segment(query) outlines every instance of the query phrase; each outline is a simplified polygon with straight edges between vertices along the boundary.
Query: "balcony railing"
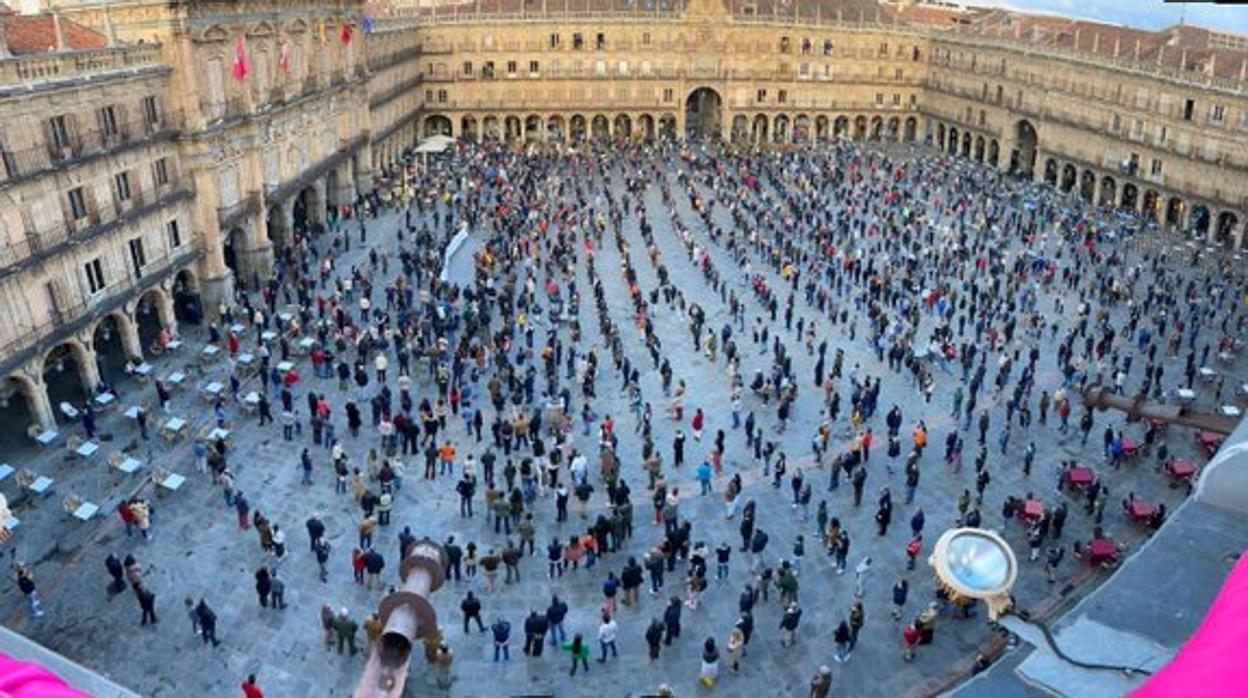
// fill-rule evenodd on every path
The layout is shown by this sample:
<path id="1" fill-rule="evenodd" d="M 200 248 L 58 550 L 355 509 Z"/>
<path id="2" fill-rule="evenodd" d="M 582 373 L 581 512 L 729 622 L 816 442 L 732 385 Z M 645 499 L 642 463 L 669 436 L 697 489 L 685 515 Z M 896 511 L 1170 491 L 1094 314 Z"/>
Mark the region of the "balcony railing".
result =
<path id="1" fill-rule="evenodd" d="M 160 111 L 155 120 L 149 120 L 145 117 L 118 123 L 116 129 L 104 130 L 73 131 L 65 143 L 48 141 L 43 144 L 23 149 L 0 151 L 0 160 L 3 166 L 0 176 L 0 186 L 25 180 L 55 169 L 73 167 L 91 158 L 121 151 L 131 146 L 174 135 L 182 128 L 182 111 Z"/>
<path id="2" fill-rule="evenodd" d="M 131 72 L 144 68 L 163 68 L 160 44 L 146 43 L 131 46 L 87 51 L 69 51 L 32 54 L 0 60 L 0 92 L 18 86 L 26 87 L 42 83 L 86 77 L 92 77 L 113 72 Z"/>

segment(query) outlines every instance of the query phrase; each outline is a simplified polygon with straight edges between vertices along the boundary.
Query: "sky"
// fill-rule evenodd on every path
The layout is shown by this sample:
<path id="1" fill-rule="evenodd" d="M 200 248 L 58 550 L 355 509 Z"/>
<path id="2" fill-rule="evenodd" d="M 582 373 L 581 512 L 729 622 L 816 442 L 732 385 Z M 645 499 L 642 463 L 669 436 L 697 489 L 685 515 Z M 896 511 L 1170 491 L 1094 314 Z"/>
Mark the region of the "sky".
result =
<path id="1" fill-rule="evenodd" d="M 1228 32 L 1248 35 L 1248 2 L 1241 0 L 1242 4 L 1216 4 L 1212 2 L 1164 2 L 1160 0 L 962 0 L 967 4 L 1011 7 L 1019 10 L 1049 12 L 1066 16 L 1088 18 L 1115 24 L 1123 24 L 1136 28 L 1155 30 L 1179 23 L 1182 18 L 1188 23 Z"/>

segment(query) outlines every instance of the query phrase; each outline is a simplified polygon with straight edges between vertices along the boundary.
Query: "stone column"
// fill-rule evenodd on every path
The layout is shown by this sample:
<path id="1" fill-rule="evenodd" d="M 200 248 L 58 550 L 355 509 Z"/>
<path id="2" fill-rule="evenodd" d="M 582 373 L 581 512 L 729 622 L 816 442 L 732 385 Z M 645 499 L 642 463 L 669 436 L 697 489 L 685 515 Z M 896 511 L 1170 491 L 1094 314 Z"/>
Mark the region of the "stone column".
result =
<path id="1" fill-rule="evenodd" d="M 137 321 L 130 309 L 127 309 L 127 322 L 116 322 L 123 348 L 129 358 L 135 358 L 142 359 L 144 355 L 142 344 L 138 329 Z"/>
<path id="2" fill-rule="evenodd" d="M 333 191 L 328 193 L 334 206 L 349 206 L 354 196 L 353 158 L 348 158 L 336 167 L 336 184 Z"/>
<path id="3" fill-rule="evenodd" d="M 218 317 L 222 306 L 233 306 L 234 277 L 232 272 L 225 264 L 219 221 L 217 212 L 218 192 L 215 171 L 209 168 L 200 168 L 193 171 L 197 196 L 192 211 L 192 219 L 199 238 L 198 243 L 203 253 L 199 261 L 198 275 L 201 280 L 201 297 L 205 315 L 209 321 Z"/>
<path id="4" fill-rule="evenodd" d="M 56 420 L 54 410 L 47 392 L 47 385 L 41 378 L 37 381 L 33 382 L 33 386 L 30 392 L 23 392 L 27 402 L 27 407 L 31 414 L 38 422 L 41 428 L 45 430 L 56 428 Z"/>
<path id="5" fill-rule="evenodd" d="M 80 357 L 75 355 L 75 360 L 78 365 L 79 376 L 83 384 L 84 393 L 89 395 L 94 392 L 101 380 L 97 361 L 98 357 L 97 352 L 89 346 L 89 337 L 81 342 L 84 354 Z"/>
<path id="6" fill-rule="evenodd" d="M 374 172 L 371 165 L 368 161 L 368 154 L 371 149 L 368 143 L 365 143 L 353 154 L 354 188 L 355 193 L 371 192 L 373 188 L 373 182 Z"/>
<path id="7" fill-rule="evenodd" d="M 268 277 L 272 269 L 274 260 L 274 247 L 270 237 L 267 222 L 267 202 L 261 194 L 259 209 L 251 216 L 250 224 L 244 227 L 244 234 L 241 240 L 235 240 L 235 254 L 241 278 L 236 281 L 249 289 L 252 285 L 254 279 L 258 274 L 261 284 Z M 286 225 L 290 225 L 288 217 Z"/>
<path id="8" fill-rule="evenodd" d="M 1092 203 L 1094 207 L 1099 207 L 1101 204 L 1101 198 L 1103 193 L 1102 188 L 1102 178 L 1094 172 L 1094 184 L 1092 196 Z"/>

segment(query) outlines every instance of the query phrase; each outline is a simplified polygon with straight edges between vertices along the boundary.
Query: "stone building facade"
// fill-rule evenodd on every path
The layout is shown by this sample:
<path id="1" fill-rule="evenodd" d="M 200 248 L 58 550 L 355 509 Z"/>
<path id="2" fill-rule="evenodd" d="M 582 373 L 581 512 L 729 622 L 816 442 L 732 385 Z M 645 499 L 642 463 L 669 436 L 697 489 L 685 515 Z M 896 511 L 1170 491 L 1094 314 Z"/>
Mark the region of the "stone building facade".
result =
<path id="1" fill-rule="evenodd" d="M 944 15 L 856 0 L 584 0 L 475 0 L 470 3 L 365 3 L 360 0 L 66 1 L 40 20 L 54 50 L 0 58 L 0 140 L 5 166 L 0 187 L 0 303 L 11 322 L 0 325 L 0 412 L 13 408 L 43 428 L 55 425 L 59 402 L 79 400 L 127 359 L 142 358 L 161 329 L 215 314 L 237 284 L 254 285 L 296 229 L 317 223 L 395 167 L 418 138 L 439 133 L 465 138 L 571 144 L 583 138 L 729 138 L 742 142 L 780 144 L 833 138 L 920 141 L 1107 206 L 1135 211 L 1170 227 L 1201 231 L 1218 244 L 1243 246 L 1248 176 L 1248 107 L 1243 44 L 1217 39 L 1217 49 L 1186 51 L 1189 35 L 1130 37 L 1111 27 L 1089 26 L 1027 25 L 993 13 Z M 45 39 L 25 33 L 27 51 Z"/>

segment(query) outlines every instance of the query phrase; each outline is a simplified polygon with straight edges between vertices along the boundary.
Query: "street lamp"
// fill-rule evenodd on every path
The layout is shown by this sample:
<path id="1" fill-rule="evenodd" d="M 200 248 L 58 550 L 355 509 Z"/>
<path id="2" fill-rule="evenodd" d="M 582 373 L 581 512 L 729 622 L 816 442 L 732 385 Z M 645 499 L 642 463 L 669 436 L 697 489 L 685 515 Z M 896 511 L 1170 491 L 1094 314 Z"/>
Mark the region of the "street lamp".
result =
<path id="1" fill-rule="evenodd" d="M 938 583 L 955 599 L 961 598 L 984 602 L 988 609 L 990 620 L 994 621 L 1010 610 L 1012 603 L 1010 592 L 1016 580 L 1018 571 L 1017 561 L 1008 543 L 995 532 L 976 528 L 957 528 L 946 531 L 937 541 L 929 559 Z"/>

